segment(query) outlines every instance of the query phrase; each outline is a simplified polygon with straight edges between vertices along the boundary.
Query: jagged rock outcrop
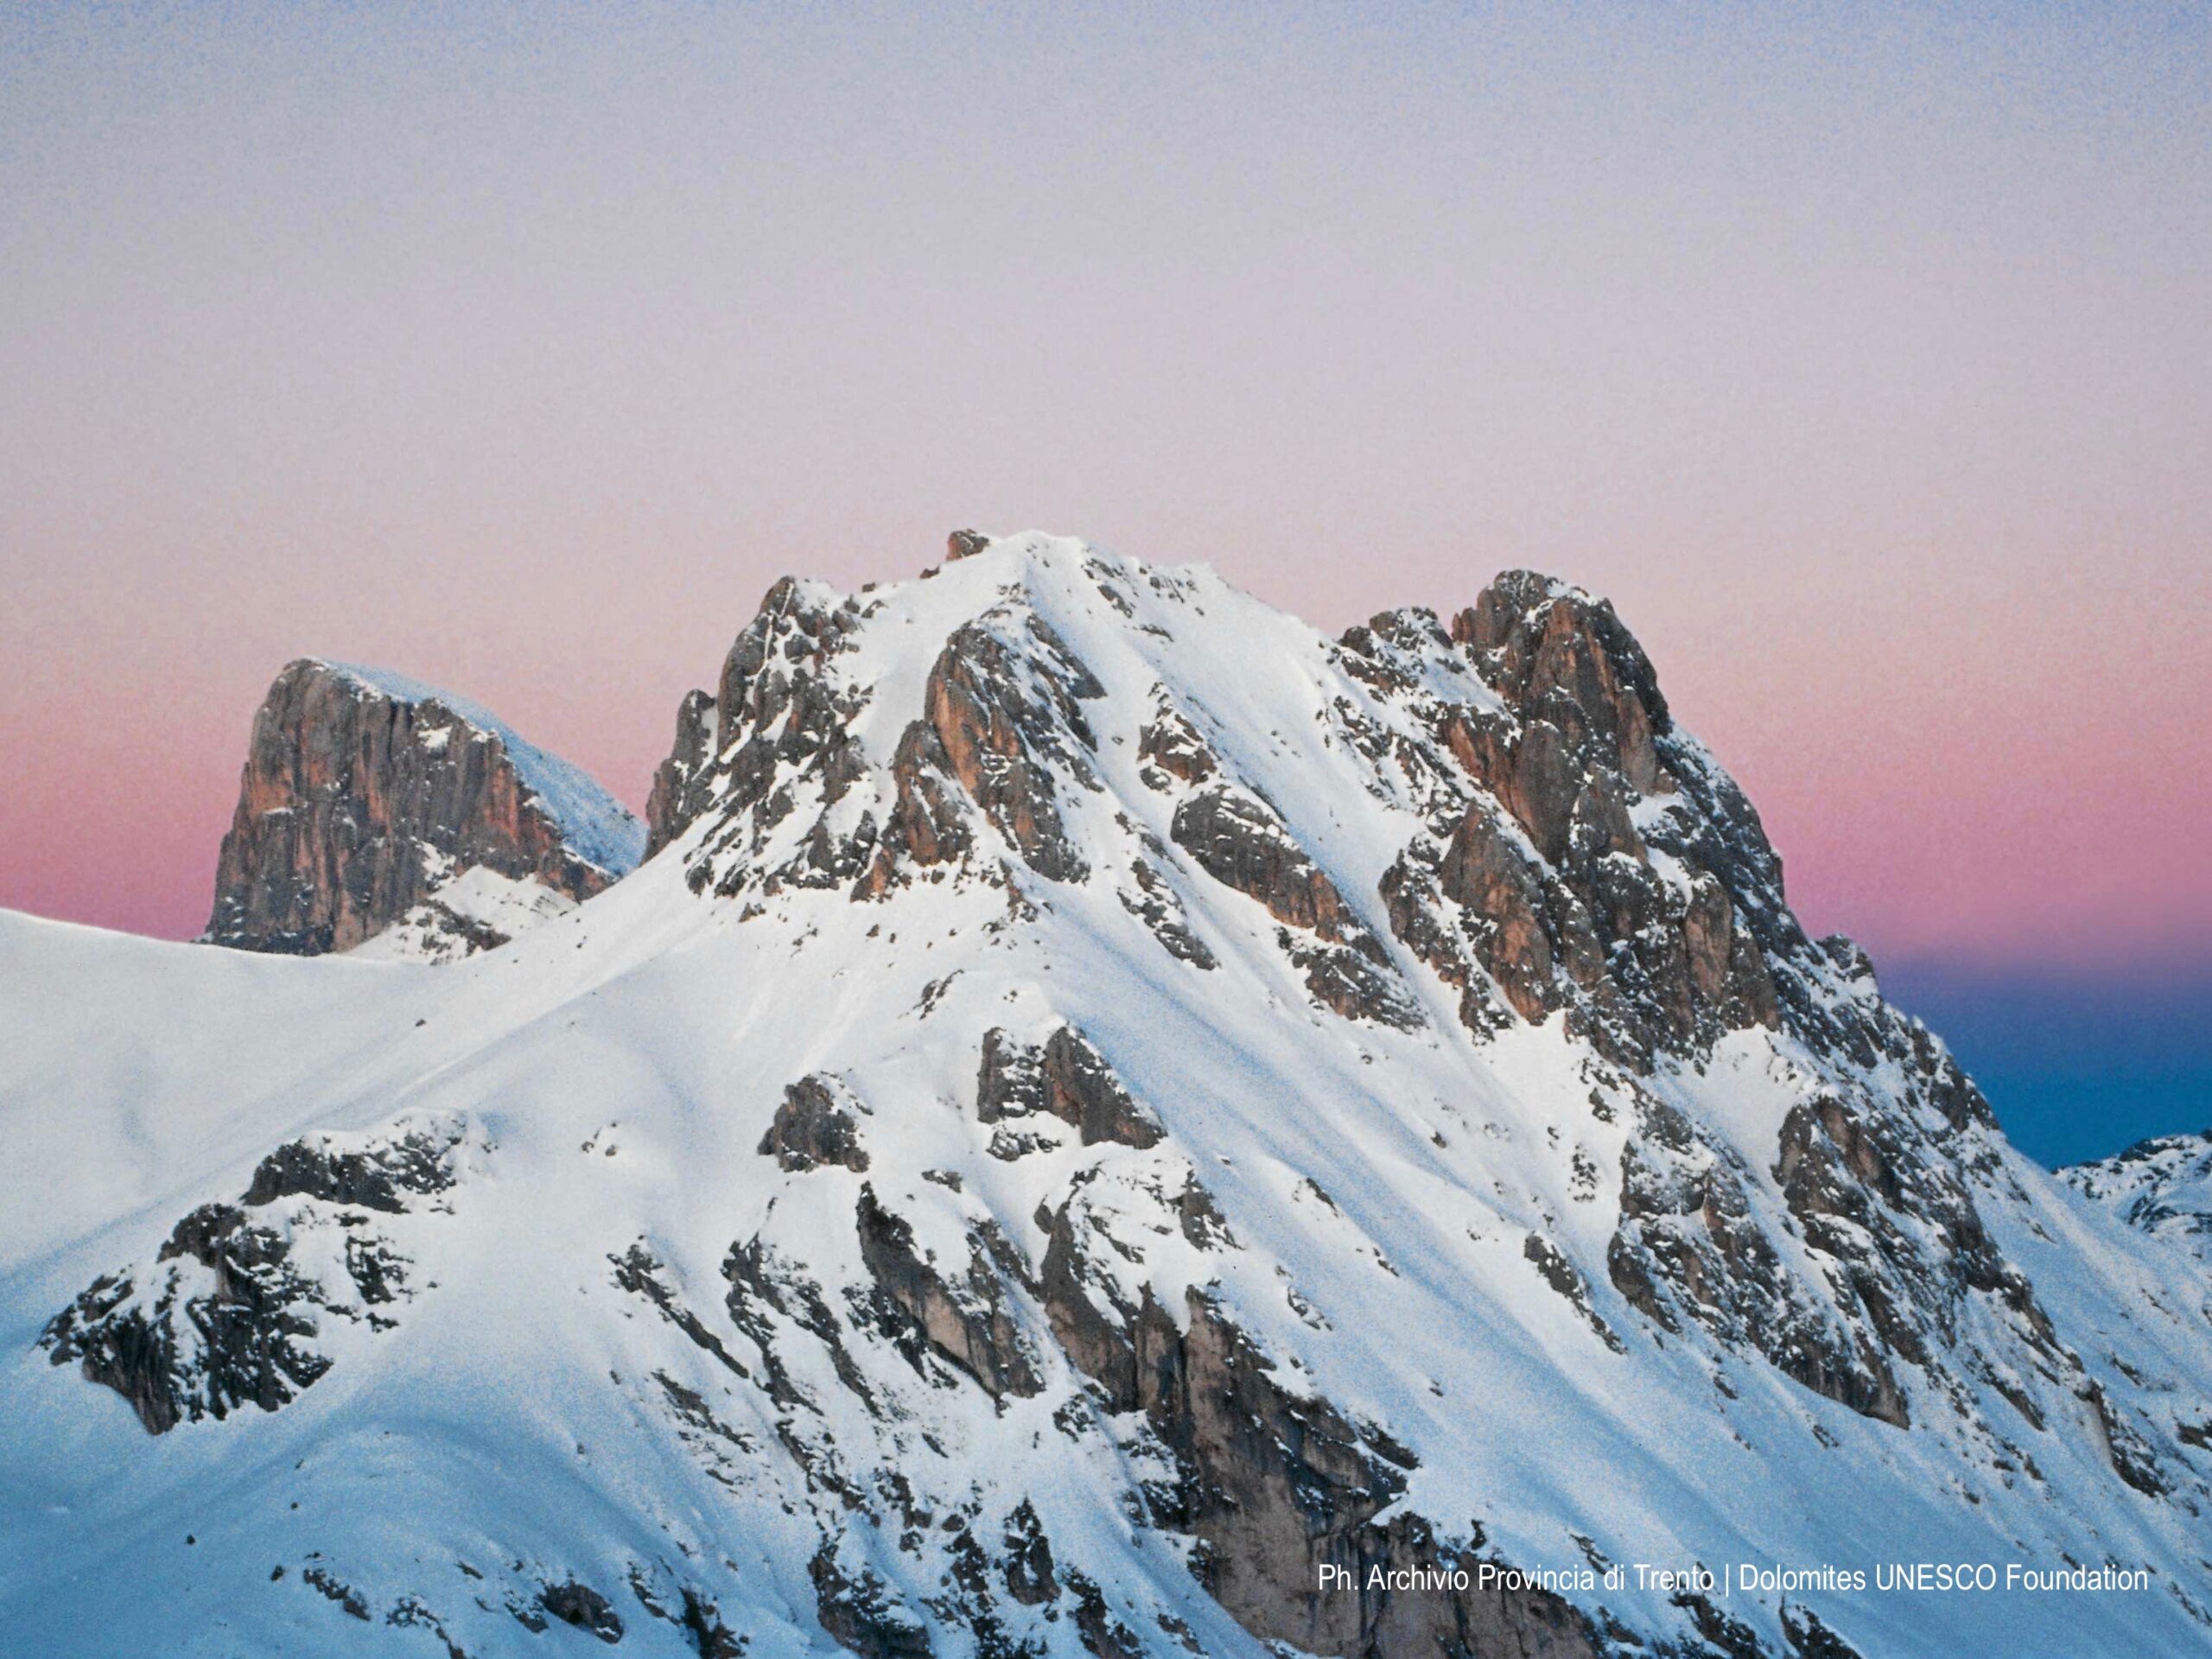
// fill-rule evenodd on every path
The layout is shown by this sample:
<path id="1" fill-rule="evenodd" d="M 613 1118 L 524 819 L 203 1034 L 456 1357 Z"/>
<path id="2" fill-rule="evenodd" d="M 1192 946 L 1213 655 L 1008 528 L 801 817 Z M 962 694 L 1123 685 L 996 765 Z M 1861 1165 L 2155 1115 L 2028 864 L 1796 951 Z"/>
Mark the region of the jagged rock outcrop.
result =
<path id="1" fill-rule="evenodd" d="M 830 1080 L 810 1075 L 789 1086 L 768 1131 L 757 1147 L 761 1155 L 774 1157 L 785 1170 L 795 1172 L 830 1164 L 865 1173 L 870 1160 L 861 1142 L 855 1111 L 866 1109 Z"/>
<path id="2" fill-rule="evenodd" d="M 861 1255 L 886 1303 L 930 1349 L 974 1378 L 992 1396 L 1037 1395 L 1042 1386 L 1018 1327 L 1007 1307 L 1000 1278 L 983 1244 L 973 1243 L 965 1269 L 957 1278 L 948 1278 L 917 1248 L 911 1224 L 880 1205 L 872 1188 L 862 1187 L 856 1217 Z"/>
<path id="3" fill-rule="evenodd" d="M 933 665 L 925 686 L 923 719 L 909 728 L 894 762 L 900 803 L 869 889 L 880 893 L 891 876 L 890 861 L 901 850 L 922 866 L 941 862 L 965 851 L 969 838 L 949 808 L 939 778 L 955 783 L 1038 874 L 1053 881 L 1080 881 L 1090 873 L 1065 827 L 1058 800 L 1062 778 L 1095 790 L 1098 785 L 1084 754 L 1096 744 L 1082 712 L 1081 701 L 1104 695 L 1096 680 L 1042 619 L 1033 614 L 1023 620 L 990 616 L 955 631 Z"/>
<path id="4" fill-rule="evenodd" d="M 979 1122 L 992 1123 L 1041 1111 L 1075 1127 L 1084 1147 L 1109 1141 L 1141 1150 L 1157 1144 L 1164 1134 L 1154 1116 L 1139 1108 L 1097 1052 L 1073 1027 L 1063 1025 L 1038 1046 L 1025 1045 L 995 1027 L 985 1034 L 976 1090 L 976 1114 Z"/>
<path id="5" fill-rule="evenodd" d="M 826 1540 L 808 1564 L 817 1598 L 817 1616 L 823 1628 L 841 1647 L 863 1659 L 928 1659 L 936 1652 L 926 1625 L 887 1595 L 882 1581 L 873 1571 L 864 1567 L 856 1574 L 849 1574 L 841 1563 L 836 1543 Z"/>
<path id="6" fill-rule="evenodd" d="M 1476 786 L 1444 834 L 1415 839 L 1385 875 L 1382 891 L 1396 934 L 1451 982 L 1467 988 L 1477 967 L 1520 1018 L 1539 1020 L 1563 1009 L 1611 1058 L 1642 1068 L 1659 1049 L 1686 1052 L 1728 1030 L 1775 1022 L 1777 1012 L 1764 949 L 1811 950 L 1782 902 L 1780 868 L 1750 806 L 1675 730 L 1648 658 L 1607 604 L 1528 571 L 1503 574 L 1443 633 L 1429 618 L 1397 613 L 1347 635 L 1344 645 L 1387 685 L 1413 686 L 1422 658 L 1462 652 L 1494 697 L 1436 709 L 1437 731 L 1455 765 Z M 1462 1015 L 1471 1030 L 1495 1025 L 1496 1002 L 1484 986 L 1463 999 Z"/>
<path id="7" fill-rule="evenodd" d="M 1675 1307 L 1728 1341 L 1761 1352 L 1793 1380 L 1866 1414 L 1904 1427 L 1910 1414 L 1888 1357 L 1892 1351 L 1863 1295 L 1847 1294 L 1841 1318 L 1823 1295 L 1786 1266 L 1782 1247 L 1757 1217 L 1745 1182 L 1724 1158 L 1715 1157 L 1685 1120 L 1659 1102 L 1639 1103 L 1638 1135 L 1624 1152 L 1620 1226 L 1609 1252 L 1607 1268 L 1613 1283 L 1632 1306 L 1664 1329 L 1677 1328 Z M 1865 1325 L 1850 1317 L 1865 1306 Z"/>
<path id="8" fill-rule="evenodd" d="M 1202 970 L 1211 971 L 1219 964 L 1213 951 L 1191 926 L 1188 910 L 1176 887 L 1161 866 L 1166 856 L 1164 844 L 1154 836 L 1145 836 L 1142 852 L 1130 861 L 1128 884 L 1116 887 L 1116 898 L 1126 911 L 1141 921 L 1169 956 Z"/>
<path id="9" fill-rule="evenodd" d="M 702 690 L 689 692 L 679 707 L 673 749 L 655 771 L 646 806 L 645 858 L 653 857 L 696 817 L 704 807 L 716 757 L 718 710 L 715 697 Z"/>
<path id="10" fill-rule="evenodd" d="M 348 950 L 403 923 L 420 932 L 426 954 L 453 954 L 499 944 L 537 914 L 518 886 L 577 902 L 600 891 L 637 863 L 644 832 L 630 813 L 576 769 L 523 741 L 501 722 L 466 701 L 382 671 L 302 658 L 279 674 L 255 718 L 233 823 L 222 844 L 207 940 L 233 948 L 303 955 Z"/>
<path id="11" fill-rule="evenodd" d="M 1372 932 L 1347 905 L 1329 876 L 1318 868 L 1263 798 L 1218 782 L 1200 789 L 1180 801 L 1172 820 L 1171 836 L 1209 876 L 1257 900 L 1287 930 L 1278 936 L 1285 953 L 1306 973 L 1307 987 L 1318 1001 L 1345 1015 L 1404 1027 L 1418 1022 L 1418 1016 L 1397 985 L 1388 957 Z"/>
<path id="12" fill-rule="evenodd" d="M 327 1371 L 329 1361 L 301 1344 L 316 1327 L 302 1310 L 316 1300 L 315 1288 L 289 1266 L 289 1242 L 276 1230 L 255 1225 L 235 1206 L 209 1204 L 182 1218 L 159 1249 L 150 1296 L 142 1295 L 133 1274 L 107 1275 L 96 1281 L 47 1326 L 41 1338 L 56 1364 L 77 1361 L 86 1379 L 111 1388 L 130 1403 L 149 1433 L 164 1433 L 187 1417 L 222 1416 L 246 1403 L 275 1411 Z M 171 1263 L 194 1264 L 209 1276 L 207 1288 L 195 1297 L 186 1291 L 182 1268 Z M 380 1289 L 389 1275 L 379 1262 L 365 1285 Z"/>
<path id="13" fill-rule="evenodd" d="M 888 766 L 889 798 L 874 806 L 848 798 L 868 768 L 849 731 L 869 696 L 840 675 L 840 652 L 871 613 L 856 596 L 835 602 L 826 588 L 787 578 L 775 584 L 727 657 L 715 696 L 692 694 L 680 716 L 677 747 L 657 776 L 652 837 L 658 849 L 710 808 L 721 827 L 692 859 L 691 881 L 721 894 L 851 884 L 855 897 L 880 897 L 912 873 L 967 858 L 976 841 L 969 806 L 1033 870 L 1050 880 L 1082 880 L 1090 872 L 1061 821 L 1062 789 L 1098 787 L 1084 753 L 1096 746 L 1080 705 L 1103 694 L 1095 678 L 1040 617 L 1004 606 L 953 631 L 925 677 L 920 715 L 904 728 Z M 954 557 L 972 557 L 988 542 L 975 532 L 955 533 Z M 796 839 L 791 821 L 804 798 L 813 810 Z"/>
<path id="14" fill-rule="evenodd" d="M 1140 731 L 1138 749 L 1139 760 L 1160 772 L 1193 785 L 1206 783 L 1220 772 L 1220 761 L 1185 715 L 1164 701 L 1154 718 Z M 1147 776 L 1147 781 L 1157 788 L 1166 786 L 1158 779 Z"/>
<path id="15" fill-rule="evenodd" d="M 1211 876 L 1261 901 L 1279 921 L 1334 943 L 1372 942 L 1326 874 L 1319 870 L 1264 802 L 1236 789 L 1217 785 L 1188 797 L 1176 808 L 1172 836 Z"/>
<path id="16" fill-rule="evenodd" d="M 454 1184 L 463 1138 L 458 1125 L 400 1126 L 381 1137 L 315 1136 L 287 1144 L 261 1160 L 240 1202 L 205 1204 L 179 1220 L 152 1260 L 99 1278 L 47 1325 L 39 1340 L 54 1364 L 78 1363 L 83 1376 L 123 1395 L 149 1433 L 162 1434 L 187 1419 L 222 1418 L 247 1403 L 274 1412 L 325 1375 L 333 1363 L 316 1341 L 330 1318 L 388 1330 L 395 1306 L 411 1296 L 406 1255 L 363 1211 L 397 1216 L 438 1200 Z"/>
<path id="17" fill-rule="evenodd" d="M 1190 1290 L 1182 1327 L 1146 1291 L 1133 1306 L 1103 1291 L 1111 1278 L 1090 1262 L 1072 1206 L 1056 1216 L 1040 1277 L 1045 1306 L 1065 1350 L 1118 1410 L 1141 1412 L 1176 1462 L 1178 1479 L 1150 1494 L 1156 1520 L 1193 1535 L 1203 1547 L 1195 1569 L 1210 1592 L 1249 1631 L 1311 1653 L 1365 1659 L 1399 1655 L 1513 1653 L 1592 1659 L 1602 1650 L 1586 1619 L 1562 1599 L 1541 1591 L 1459 1589 L 1451 1574 L 1476 1554 L 1441 1545 L 1417 1516 L 1376 1522 L 1405 1491 L 1412 1456 L 1379 1431 L 1357 1428 L 1325 1401 L 1291 1393 L 1277 1379 L 1277 1369 L 1206 1294 Z M 1389 1587 L 1404 1582 L 1441 1586 L 1415 1594 Z"/>
<path id="18" fill-rule="evenodd" d="M 454 1182 L 454 1154 L 460 1135 L 449 1126 L 410 1129 L 351 1146 L 346 1137 L 323 1133 L 284 1144 L 260 1161 L 240 1202 L 249 1207 L 261 1207 L 284 1198 L 301 1197 L 392 1214 L 405 1213 L 418 1200 L 445 1192 Z"/>
<path id="19" fill-rule="evenodd" d="M 977 555 L 988 547 L 990 539 L 987 535 L 971 529 L 953 531 L 948 537 L 946 560 L 948 564 Z"/>
<path id="20" fill-rule="evenodd" d="M 586 1632 L 609 1644 L 620 1643 L 624 1633 L 624 1624 L 607 1597 L 590 1586 L 572 1580 L 546 1586 L 539 1597 L 539 1606 L 553 1618 Z"/>
<path id="21" fill-rule="evenodd" d="M 2031 1291 L 1993 1254 L 1974 1202 L 1942 1147 L 1870 1090 L 1865 1067 L 1893 1065 L 1910 1102 L 1955 1127 L 1987 1121 L 1987 1108 L 1924 1033 L 1884 1006 L 1863 953 L 1847 941 L 1812 941 L 1798 926 L 1783 898 L 1781 867 L 1751 807 L 1700 747 L 1675 728 L 1649 659 L 1607 603 L 1532 572 L 1506 572 L 1446 630 L 1420 612 L 1381 616 L 1343 642 L 1363 678 L 1422 708 L 1449 760 L 1419 769 L 1428 822 L 1384 874 L 1379 889 L 1395 937 L 1459 994 L 1459 1019 L 1474 1035 L 1560 1016 L 1616 1070 L 1596 1102 L 1630 1127 L 1619 1156 L 1619 1222 L 1603 1268 L 1626 1303 L 1663 1331 L 1689 1321 L 1758 1353 L 1804 1386 L 1900 1427 L 1910 1419 L 1899 1369 L 1916 1366 L 1955 1389 L 1929 1336 L 1955 1331 L 1961 1299 L 1979 1297 L 2036 1364 L 2063 1366 Z M 1795 1106 L 1767 1152 L 1780 1204 L 1765 1200 L 1741 1153 L 1637 1080 L 1706 1057 L 1730 1033 L 1780 1028 L 1804 1045 L 1831 1090 Z M 1487 696 L 1432 703 L 1420 689 L 1455 657 L 1471 667 Z"/>
<path id="22" fill-rule="evenodd" d="M 847 885 L 861 871 L 876 844 L 880 825 L 865 809 L 849 822 L 833 813 L 867 771 L 849 728 L 868 704 L 866 690 L 843 683 L 835 670 L 864 613 L 857 596 L 839 600 L 822 585 L 787 577 L 776 582 L 726 655 L 713 697 L 695 692 L 684 701 L 675 750 L 657 775 L 651 832 L 655 849 L 666 846 L 711 809 L 714 830 L 689 856 L 687 878 L 694 888 L 729 898 L 749 887 L 763 893 Z M 809 798 L 817 812 L 792 845 L 801 794 Z"/>

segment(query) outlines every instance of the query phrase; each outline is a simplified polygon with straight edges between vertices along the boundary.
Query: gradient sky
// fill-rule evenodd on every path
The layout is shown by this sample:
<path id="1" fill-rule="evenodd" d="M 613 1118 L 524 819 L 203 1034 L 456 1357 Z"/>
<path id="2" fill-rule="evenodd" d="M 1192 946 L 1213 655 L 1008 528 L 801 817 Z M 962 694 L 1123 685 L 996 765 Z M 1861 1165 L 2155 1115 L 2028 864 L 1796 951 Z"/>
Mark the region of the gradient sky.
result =
<path id="1" fill-rule="evenodd" d="M 685 688 L 706 681 L 764 588 L 786 569 L 850 583 L 912 574 L 957 524 L 1066 531 L 1152 560 L 1196 560 L 1332 629 L 1390 604 L 1464 605 L 1497 568 L 1527 563 L 1609 593 L 1652 652 L 1670 698 L 1759 802 L 1808 924 L 1849 930 L 1927 985 L 2188 986 L 2177 1019 L 2212 1030 L 2212 12 L 2196 5 L 1454 7 L 49 7 L 11 4 L 0 26 L 0 905 L 180 937 L 201 926 L 251 711 L 278 665 L 306 652 L 385 664 L 471 693 L 639 804 Z M 2177 1087 L 2212 1101 L 2212 1038 L 2200 1038 Z"/>

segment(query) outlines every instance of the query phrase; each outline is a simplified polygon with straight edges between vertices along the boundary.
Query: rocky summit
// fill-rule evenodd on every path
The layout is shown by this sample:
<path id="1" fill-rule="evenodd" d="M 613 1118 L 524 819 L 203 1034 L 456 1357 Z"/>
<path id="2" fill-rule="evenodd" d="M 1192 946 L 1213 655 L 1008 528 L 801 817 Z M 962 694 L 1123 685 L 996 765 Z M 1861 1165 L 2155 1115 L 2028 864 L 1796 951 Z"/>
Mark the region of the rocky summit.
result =
<path id="1" fill-rule="evenodd" d="M 924 578 L 855 594 L 781 581 L 681 712 L 647 814 L 652 856 L 632 874 L 532 823 L 530 798 L 449 704 L 364 690 L 323 666 L 289 671 L 257 733 L 214 934 L 340 950 L 422 901 L 399 841 L 531 880 L 581 858 L 572 909 L 449 967 L 290 965 L 0 918 L 0 1180 L 7 1640 L 40 1652 L 1012 1656 L 1822 1659 L 2212 1651 L 2212 1337 L 2198 1260 L 2022 1158 L 1937 1036 L 1887 1002 L 1865 952 L 1802 929 L 1753 805 L 1678 719 L 1642 645 L 1602 598 L 1528 571 L 1326 638 L 1198 568 L 1154 568 L 1072 539 L 961 532 Z M 1878 1570 L 1931 1560 L 2086 1577 L 2126 1587 L 1914 1595 L 1881 1587 Z"/>
<path id="2" fill-rule="evenodd" d="M 495 717 L 467 701 L 385 671 L 302 658 L 281 671 L 255 718 L 233 822 L 222 846 L 207 940 L 234 948 L 296 955 L 351 951 L 374 942 L 371 953 L 443 959 L 505 943 L 517 931 L 596 893 L 639 862 L 644 832 L 633 816 L 575 767 L 526 743 Z"/>

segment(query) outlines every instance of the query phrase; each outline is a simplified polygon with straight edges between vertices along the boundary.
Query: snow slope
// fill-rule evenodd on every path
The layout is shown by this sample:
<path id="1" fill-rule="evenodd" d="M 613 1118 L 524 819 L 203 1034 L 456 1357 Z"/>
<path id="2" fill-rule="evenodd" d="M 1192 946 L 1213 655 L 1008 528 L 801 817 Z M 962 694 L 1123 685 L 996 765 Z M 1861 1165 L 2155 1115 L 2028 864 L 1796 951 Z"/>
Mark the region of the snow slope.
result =
<path id="1" fill-rule="evenodd" d="M 577 901 L 537 881 L 515 880 L 480 865 L 460 870 L 437 887 L 432 899 L 415 906 L 391 925 L 347 953 L 359 960 L 450 962 L 467 954 L 475 940 L 493 939 L 505 942 L 549 919 L 572 912 Z"/>
<path id="2" fill-rule="evenodd" d="M 253 957 L 0 916 L 0 1632 L 38 1654 L 586 1654 L 620 1624 L 623 1653 L 1267 1653 L 1437 1651 L 1270 1580 L 1310 1541 L 1560 1574 L 1553 1651 L 1790 1652 L 1806 1607 L 1859 1655 L 2212 1652 L 2212 1462 L 2185 1433 L 2212 1412 L 2212 1336 L 2168 1249 L 2074 1198 L 1972 1110 L 1937 1110 L 1948 1058 L 1817 946 L 1769 957 L 1785 1014 L 1756 1019 L 1713 988 L 1682 1034 L 1639 1046 L 1643 991 L 1522 1018 L 1496 976 L 1408 942 L 1382 894 L 1408 849 L 1491 798 L 1437 760 L 1440 709 L 1501 715 L 1507 701 L 1442 635 L 1362 658 L 1198 569 L 1158 571 L 1071 541 L 1027 535 L 864 599 L 790 584 L 754 625 L 750 725 L 724 708 L 721 804 L 631 877 L 499 949 L 448 965 Z M 1898 1560 L 2146 1567 L 2140 1592 L 1960 1594 L 1577 1586 L 1591 1564 L 1858 1566 Z M 1228 1455 L 1106 1363 L 1143 1330 L 1258 1415 Z M 1677 912 L 1705 889 L 1672 832 L 1719 787 L 1701 750 L 1676 735 L 1661 744 L 1680 787 L 1634 803 L 1652 881 Z M 86 1331 L 169 1330 L 168 1362 L 116 1371 L 175 1389 L 172 1426 L 49 1353 L 63 1309 Z M 1219 878 L 1192 804 L 1218 786 L 1273 893 Z M 1794 1123 L 1843 1169 L 1822 1211 L 1781 1174 Z M 1888 1393 L 1783 1369 L 1815 1338 L 1885 1374 Z M 1304 1515 L 1276 1551 L 1249 1538 L 1211 1490 L 1232 1478 L 1247 1522 Z M 972 755 L 918 730 L 965 696 L 981 710 Z M 1743 1274 L 1697 1305 L 1662 1276 L 1670 1261 Z M 1681 1174 L 1704 1207 L 1651 1210 L 1644 1192 Z M 1608 1263 L 1627 1253 L 1660 1275 L 1648 1297 Z M 1870 1359 L 1879 1295 L 1899 1349 Z M 243 1338 L 207 1333 L 256 1295 Z"/>

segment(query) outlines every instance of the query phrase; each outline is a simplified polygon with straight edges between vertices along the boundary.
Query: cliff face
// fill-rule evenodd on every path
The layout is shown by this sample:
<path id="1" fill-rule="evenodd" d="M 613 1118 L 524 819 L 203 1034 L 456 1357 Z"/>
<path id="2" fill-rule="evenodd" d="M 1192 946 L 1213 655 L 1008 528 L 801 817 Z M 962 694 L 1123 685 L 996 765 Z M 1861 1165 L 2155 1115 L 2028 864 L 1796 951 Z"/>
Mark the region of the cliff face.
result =
<path id="1" fill-rule="evenodd" d="M 645 857 L 651 858 L 683 830 L 704 806 L 703 786 L 711 772 L 718 719 L 715 699 L 703 690 L 692 690 L 686 696 L 679 709 L 675 743 L 671 753 L 656 770 L 647 805 Z"/>
<path id="2" fill-rule="evenodd" d="M 222 845 L 207 939 L 233 948 L 308 956 L 352 950 L 404 920 L 434 932 L 451 952 L 503 943 L 506 934 L 480 914 L 483 907 L 442 901 L 458 876 L 475 869 L 577 901 L 599 892 L 635 863 L 642 832 L 632 816 L 576 770 L 523 742 L 502 724 L 462 700 L 378 672 L 302 658 L 279 674 L 255 719 L 234 821 Z"/>

